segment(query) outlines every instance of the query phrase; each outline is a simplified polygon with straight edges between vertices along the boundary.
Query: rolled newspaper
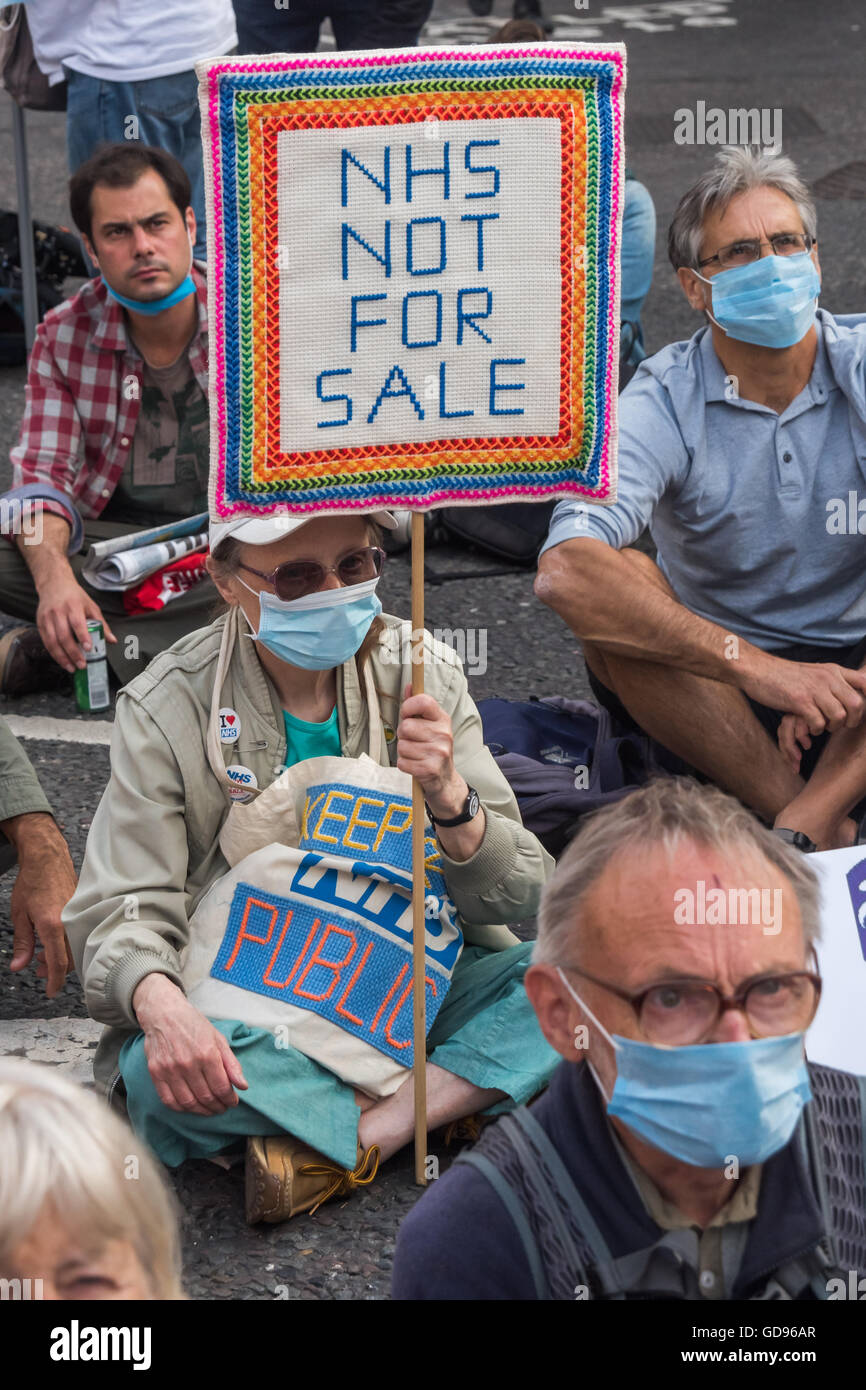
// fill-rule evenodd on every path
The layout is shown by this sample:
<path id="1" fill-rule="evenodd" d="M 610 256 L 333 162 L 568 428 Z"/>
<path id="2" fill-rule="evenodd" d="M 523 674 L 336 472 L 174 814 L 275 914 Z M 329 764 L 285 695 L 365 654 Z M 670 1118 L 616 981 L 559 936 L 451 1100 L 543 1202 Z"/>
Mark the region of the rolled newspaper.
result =
<path id="1" fill-rule="evenodd" d="M 101 557 L 91 552 L 83 569 L 83 576 L 92 587 L 108 591 L 122 591 L 138 583 L 145 578 L 184 556 L 208 549 L 208 534 L 204 532 L 159 543 L 116 552 L 110 555 Z"/>

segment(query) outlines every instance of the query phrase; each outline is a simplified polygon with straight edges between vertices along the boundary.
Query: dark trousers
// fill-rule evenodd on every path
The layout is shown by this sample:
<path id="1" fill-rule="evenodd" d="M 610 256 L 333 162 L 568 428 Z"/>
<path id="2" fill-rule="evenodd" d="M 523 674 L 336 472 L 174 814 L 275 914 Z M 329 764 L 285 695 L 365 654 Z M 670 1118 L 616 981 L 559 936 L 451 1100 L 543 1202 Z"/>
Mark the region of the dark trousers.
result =
<path id="1" fill-rule="evenodd" d="M 85 520 L 84 546 L 78 554 L 69 558 L 76 579 L 99 606 L 117 639 L 117 644 L 106 643 L 106 658 L 120 685 L 126 684 L 142 671 L 151 659 L 190 632 L 207 625 L 212 621 L 219 604 L 219 595 L 209 578 L 172 600 L 165 608 L 140 615 L 127 615 L 121 593 L 95 589 L 83 581 L 81 571 L 91 543 L 140 530 L 130 524 Z M 38 597 L 31 575 L 19 550 L 7 541 L 0 538 L 0 612 L 31 622 L 35 621 Z"/>
<path id="2" fill-rule="evenodd" d="M 286 8 L 278 8 L 267 0 L 234 0 L 239 54 L 282 52 L 313 52 L 317 48 L 321 24 L 330 17 L 338 50 L 413 46 L 433 7 L 433 0 L 341 0 L 290 0 Z"/>

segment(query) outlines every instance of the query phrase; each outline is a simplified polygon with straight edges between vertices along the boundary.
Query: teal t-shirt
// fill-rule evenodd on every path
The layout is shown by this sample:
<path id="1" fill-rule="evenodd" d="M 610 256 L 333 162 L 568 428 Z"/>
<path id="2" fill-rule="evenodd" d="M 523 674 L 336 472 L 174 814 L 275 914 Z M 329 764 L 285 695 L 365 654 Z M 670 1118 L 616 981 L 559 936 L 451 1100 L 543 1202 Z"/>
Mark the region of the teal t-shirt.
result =
<path id="1" fill-rule="evenodd" d="M 336 706 L 325 722 L 312 722 L 301 720 L 284 710 L 283 714 L 287 744 L 285 763 L 287 767 L 313 757 L 331 755 L 341 756 L 342 752 L 339 731 Z"/>

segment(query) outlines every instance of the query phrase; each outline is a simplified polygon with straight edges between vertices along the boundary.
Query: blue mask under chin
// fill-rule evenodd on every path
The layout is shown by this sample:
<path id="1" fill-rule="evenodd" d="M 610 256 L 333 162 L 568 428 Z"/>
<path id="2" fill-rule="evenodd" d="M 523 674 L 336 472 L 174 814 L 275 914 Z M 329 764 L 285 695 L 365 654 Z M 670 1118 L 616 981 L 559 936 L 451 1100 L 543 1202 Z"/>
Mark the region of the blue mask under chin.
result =
<path id="1" fill-rule="evenodd" d="M 147 316 L 155 316 L 173 307 L 184 299 L 196 293 L 196 287 L 191 274 L 193 266 L 193 245 L 190 237 L 190 259 L 188 271 L 185 277 L 177 287 L 166 295 L 154 300 L 145 301 L 128 298 L 114 289 L 102 275 L 102 279 L 108 294 L 125 308 L 133 312 Z"/>
<path id="2" fill-rule="evenodd" d="M 108 294 L 128 310 L 147 316 L 157 315 L 172 307 L 190 295 L 196 293 L 196 286 L 189 272 L 182 282 L 170 293 L 156 300 L 144 301 L 129 298 L 119 293 L 102 277 Z"/>

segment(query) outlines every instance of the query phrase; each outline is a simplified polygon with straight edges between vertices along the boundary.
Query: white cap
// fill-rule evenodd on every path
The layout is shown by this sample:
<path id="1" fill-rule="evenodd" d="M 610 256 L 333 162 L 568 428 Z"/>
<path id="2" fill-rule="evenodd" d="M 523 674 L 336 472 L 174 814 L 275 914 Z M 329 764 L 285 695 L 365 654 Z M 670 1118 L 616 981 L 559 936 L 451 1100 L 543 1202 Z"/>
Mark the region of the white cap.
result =
<path id="1" fill-rule="evenodd" d="M 318 519 L 318 515 L 302 516 L 295 514 L 282 513 L 258 517 L 238 517 L 226 522 L 210 523 L 209 532 L 210 551 L 213 555 L 220 543 L 230 537 L 247 544 L 256 545 L 267 545 L 284 538 L 310 521 Z M 400 522 L 390 511 L 380 510 L 367 513 L 356 513 L 388 530 L 396 530 Z"/>

